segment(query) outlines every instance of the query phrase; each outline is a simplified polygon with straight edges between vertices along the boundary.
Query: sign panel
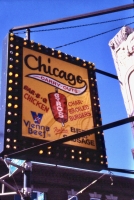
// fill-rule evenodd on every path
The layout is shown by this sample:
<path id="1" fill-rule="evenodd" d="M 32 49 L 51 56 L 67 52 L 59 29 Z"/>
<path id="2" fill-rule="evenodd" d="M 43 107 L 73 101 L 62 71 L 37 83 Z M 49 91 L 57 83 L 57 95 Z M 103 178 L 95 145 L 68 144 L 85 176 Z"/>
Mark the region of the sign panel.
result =
<path id="1" fill-rule="evenodd" d="M 22 136 L 33 138 L 45 140 L 54 140 L 74 134 L 76 130 L 81 131 L 90 129 L 94 127 L 93 118 L 91 104 L 91 100 L 89 87 L 88 76 L 88 69 L 49 56 L 39 52 L 36 52 L 30 49 L 23 47 L 23 89 L 22 126 Z M 94 149 L 96 149 L 96 143 L 94 133 L 92 135 L 77 139 L 73 141 L 68 142 L 68 144 Z"/>
<path id="2" fill-rule="evenodd" d="M 11 33 L 7 38 L 7 50 L 8 54 L 6 59 L 7 63 L 6 80 L 5 84 L 5 76 L 2 77 L 3 88 L 6 92 L 4 108 L 5 117 L 4 128 L 4 150 L 2 154 L 7 155 L 14 158 L 39 162 L 46 162 L 52 164 L 57 164 L 99 170 L 107 167 L 107 162 L 103 132 L 102 131 L 94 132 L 86 136 L 58 145 L 41 145 L 53 141 L 88 130 L 101 125 L 101 115 L 98 94 L 96 77 L 93 63 L 74 57 L 44 46 L 34 42 L 25 40 Z"/>

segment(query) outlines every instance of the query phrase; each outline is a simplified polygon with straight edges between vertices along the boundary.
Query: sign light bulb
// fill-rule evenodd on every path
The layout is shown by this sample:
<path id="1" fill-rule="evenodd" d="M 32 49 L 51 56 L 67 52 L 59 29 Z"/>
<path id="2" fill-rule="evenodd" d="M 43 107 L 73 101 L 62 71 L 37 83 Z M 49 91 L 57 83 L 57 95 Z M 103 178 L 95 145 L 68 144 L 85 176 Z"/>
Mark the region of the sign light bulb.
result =
<path id="1" fill-rule="evenodd" d="M 76 157 L 72 156 L 70 157 L 73 159 Z"/>
<path id="2" fill-rule="evenodd" d="M 12 44 L 10 44 L 10 47 L 14 47 L 14 45 Z"/>
<path id="3" fill-rule="evenodd" d="M 43 150 L 41 150 L 40 149 L 39 154 L 43 154 Z"/>
<path id="4" fill-rule="evenodd" d="M 10 36 L 14 36 L 14 34 L 12 33 L 10 33 Z"/>
<path id="5" fill-rule="evenodd" d="M 17 74 L 15 74 L 16 79 L 19 75 Z"/>
<path id="6" fill-rule="evenodd" d="M 9 112 L 8 111 L 8 115 L 11 115 L 13 113 Z"/>
<path id="7" fill-rule="evenodd" d="M 9 82 L 10 84 L 13 83 L 13 80 L 10 79 Z"/>
<path id="8" fill-rule="evenodd" d="M 8 107 L 11 107 L 13 105 L 10 103 L 8 103 Z"/>
<path id="9" fill-rule="evenodd" d="M 12 76 L 14 74 L 11 72 L 9 72 L 9 76 Z"/>
<path id="10" fill-rule="evenodd" d="M 11 120 L 7 120 L 7 124 L 11 124 Z"/>
<path id="11" fill-rule="evenodd" d="M 12 87 L 10 87 L 9 86 L 8 91 L 12 91 Z"/>
<path id="12" fill-rule="evenodd" d="M 12 69 L 13 67 L 13 65 L 9 65 L 9 68 Z"/>
<path id="13" fill-rule="evenodd" d="M 15 106 L 14 104 L 14 108 L 18 108 L 18 107 L 17 103 Z"/>
<path id="14" fill-rule="evenodd" d="M 12 96 L 10 95 L 9 94 L 8 99 L 12 99 Z"/>
<path id="15" fill-rule="evenodd" d="M 19 55 L 18 51 L 16 54 L 15 52 L 15 56 L 19 56 Z"/>
<path id="16" fill-rule="evenodd" d="M 16 46 L 15 49 L 19 49 L 19 46 Z"/>
<path id="17" fill-rule="evenodd" d="M 10 41 L 13 41 L 15 39 L 12 37 L 10 37 Z"/>

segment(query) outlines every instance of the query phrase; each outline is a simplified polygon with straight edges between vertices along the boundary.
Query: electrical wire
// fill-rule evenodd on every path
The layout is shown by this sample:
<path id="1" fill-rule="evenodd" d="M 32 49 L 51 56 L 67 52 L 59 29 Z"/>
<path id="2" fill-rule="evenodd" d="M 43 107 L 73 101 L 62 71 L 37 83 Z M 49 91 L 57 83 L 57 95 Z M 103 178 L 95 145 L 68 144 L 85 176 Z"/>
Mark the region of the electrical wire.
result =
<path id="1" fill-rule="evenodd" d="M 79 25 L 66 27 L 56 28 L 50 29 L 40 30 L 36 30 L 30 32 L 35 32 L 48 31 L 52 31 L 61 30 L 75 28 L 79 28 L 87 26 L 97 25 L 107 23 L 113 22 L 126 19 L 134 18 L 134 16 L 130 16 L 132 17 L 121 18 L 113 20 L 109 20 L 101 22 L 99 22 L 88 24 Z"/>
<path id="2" fill-rule="evenodd" d="M 134 16 L 130 16 L 132 17 L 120 18 L 118 19 L 105 21 L 96 23 L 88 24 L 73 26 L 68 27 L 64 27 L 52 29 L 38 30 L 34 31 L 30 31 L 30 32 L 34 32 L 49 31 L 60 30 L 72 28 L 77 28 L 85 26 L 96 25 L 104 23 L 108 23 L 110 22 L 122 20 L 126 19 L 133 18 Z M 86 40 L 88 40 L 95 37 L 100 36 L 107 33 L 111 32 L 120 28 L 122 28 L 122 26 L 115 28 L 101 33 L 85 38 L 72 42 L 62 45 L 56 47 L 53 49 L 57 49 L 60 48 L 74 44 L 85 41 Z M 125 26 L 129 25 L 134 23 L 134 22 L 132 22 L 125 25 Z M 20 32 L 23 33 L 23 34 L 27 32 L 25 30 L 24 32 Z M 19 32 L 17 33 L 14 34 L 19 34 Z"/>
<path id="3" fill-rule="evenodd" d="M 115 28 L 101 33 L 85 38 L 83 38 L 83 39 L 72 42 L 59 46 L 55 47 L 54 49 L 60 48 L 70 45 L 80 42 L 93 38 L 99 36 L 113 31 L 119 29 L 123 27 L 122 26 Z M 134 23 L 134 22 L 131 22 L 131 23 L 124 25 L 126 26 Z"/>
<path id="4" fill-rule="evenodd" d="M 112 20 L 102 21 L 103 22 L 98 22 L 87 24 L 78 25 L 74 26 L 63 27 L 57 28 L 46 29 L 40 30 L 32 30 L 34 31 L 30 30 L 31 34 L 33 32 L 37 32 L 50 31 L 54 31 L 68 29 L 75 28 L 79 28 L 87 26 L 97 25 L 107 23 L 118 21 L 128 19 L 134 18 L 134 16 L 129 16 L 131 17 L 120 18 Z M 25 31 L 21 32 L 14 33 L 17 34 L 23 34 L 27 32 Z"/>
<path id="5" fill-rule="evenodd" d="M 83 42 L 83 41 L 91 39 L 95 37 L 100 36 L 107 33 L 111 32 L 118 29 L 122 28 L 122 26 L 118 27 L 117 27 L 113 29 L 103 32 L 100 33 L 89 37 L 85 38 L 72 42 L 62 45 L 55 47 L 53 48 L 56 49 L 61 48 L 67 46 L 81 42 Z M 134 22 L 132 22 L 125 25 L 125 26 L 133 24 Z M 25 33 L 27 32 L 22 32 Z"/>
<path id="6" fill-rule="evenodd" d="M 71 200 L 76 196 L 77 196 L 81 193 L 83 193 L 83 191 L 84 191 L 92 185 L 94 184 L 100 179 L 107 174 L 105 173 L 103 174 L 97 179 L 92 182 L 84 188 L 80 190 L 80 191 L 75 194 L 75 196 L 74 195 L 67 200 Z"/>

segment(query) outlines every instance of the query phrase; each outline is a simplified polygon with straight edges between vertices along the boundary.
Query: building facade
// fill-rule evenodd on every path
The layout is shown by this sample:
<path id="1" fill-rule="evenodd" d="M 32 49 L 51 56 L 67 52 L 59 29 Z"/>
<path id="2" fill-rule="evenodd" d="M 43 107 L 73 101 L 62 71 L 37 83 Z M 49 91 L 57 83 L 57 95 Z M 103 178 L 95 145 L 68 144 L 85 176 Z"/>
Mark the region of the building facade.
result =
<path id="1" fill-rule="evenodd" d="M 31 186 L 34 191 L 39 191 L 44 193 L 44 200 L 67 200 L 73 196 L 72 200 L 134 200 L 134 194 L 133 190 L 134 186 L 134 182 L 133 178 L 128 178 L 114 175 L 107 172 L 103 174 L 98 172 L 68 168 L 63 167 L 54 165 L 36 164 L 35 163 L 32 165 L 31 180 Z M 23 189 L 23 173 L 19 172 L 8 178 L 4 180 L 12 186 L 19 189 Z M 1 177 L 9 172 L 5 164 L 0 162 L 0 175 Z M 14 195 L 6 196 L 0 196 L 1 200 L 17 200 L 21 199 L 18 196 L 14 197 Z M 5 187 L 5 191 L 2 192 L 7 192 L 11 191 L 9 188 Z M 82 189 L 86 189 L 85 190 L 77 195 Z M 3 186 L 1 183 L 1 192 Z M 34 200 L 39 198 L 35 197 Z"/>

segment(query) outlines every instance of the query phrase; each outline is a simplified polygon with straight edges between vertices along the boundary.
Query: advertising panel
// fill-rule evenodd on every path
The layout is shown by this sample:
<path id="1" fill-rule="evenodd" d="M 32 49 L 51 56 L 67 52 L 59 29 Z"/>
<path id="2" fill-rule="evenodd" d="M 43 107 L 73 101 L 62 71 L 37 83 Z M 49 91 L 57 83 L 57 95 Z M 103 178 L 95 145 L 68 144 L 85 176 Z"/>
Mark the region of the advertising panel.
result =
<path id="1" fill-rule="evenodd" d="M 50 140 L 48 141 L 59 139 L 59 138 L 68 136 L 72 134 L 93 128 L 94 125 L 91 105 L 91 101 L 88 78 L 88 72 L 87 68 L 81 67 L 44 54 L 24 47 L 23 50 L 23 91 L 22 122 L 22 135 L 27 137 L 44 140 Z M 96 143 L 94 133 L 92 135 L 77 139 L 76 140 L 67 142 L 69 144 L 89 148 L 96 149 Z"/>
<path id="2" fill-rule="evenodd" d="M 8 157 L 14 158 L 20 160 L 29 160 L 37 162 L 46 162 L 52 164 L 57 164 L 97 170 L 103 169 L 107 167 L 107 160 L 105 148 L 104 135 L 102 130 L 98 131 L 97 130 L 83 137 L 76 138 L 62 144 L 59 140 L 63 139 L 66 137 L 89 130 L 102 125 L 100 107 L 97 86 L 97 82 L 93 63 L 63 53 L 30 40 L 26 40 L 11 33 L 6 38 L 6 45 L 5 49 L 7 53 L 7 57 L 5 58 L 7 65 L 3 78 L 2 87 L 6 94 L 2 99 L 6 99 L 3 106 L 5 115 L 4 116 L 4 145 L 2 155 L 8 155 Z M 56 141 L 56 144 L 51 142 Z"/>

